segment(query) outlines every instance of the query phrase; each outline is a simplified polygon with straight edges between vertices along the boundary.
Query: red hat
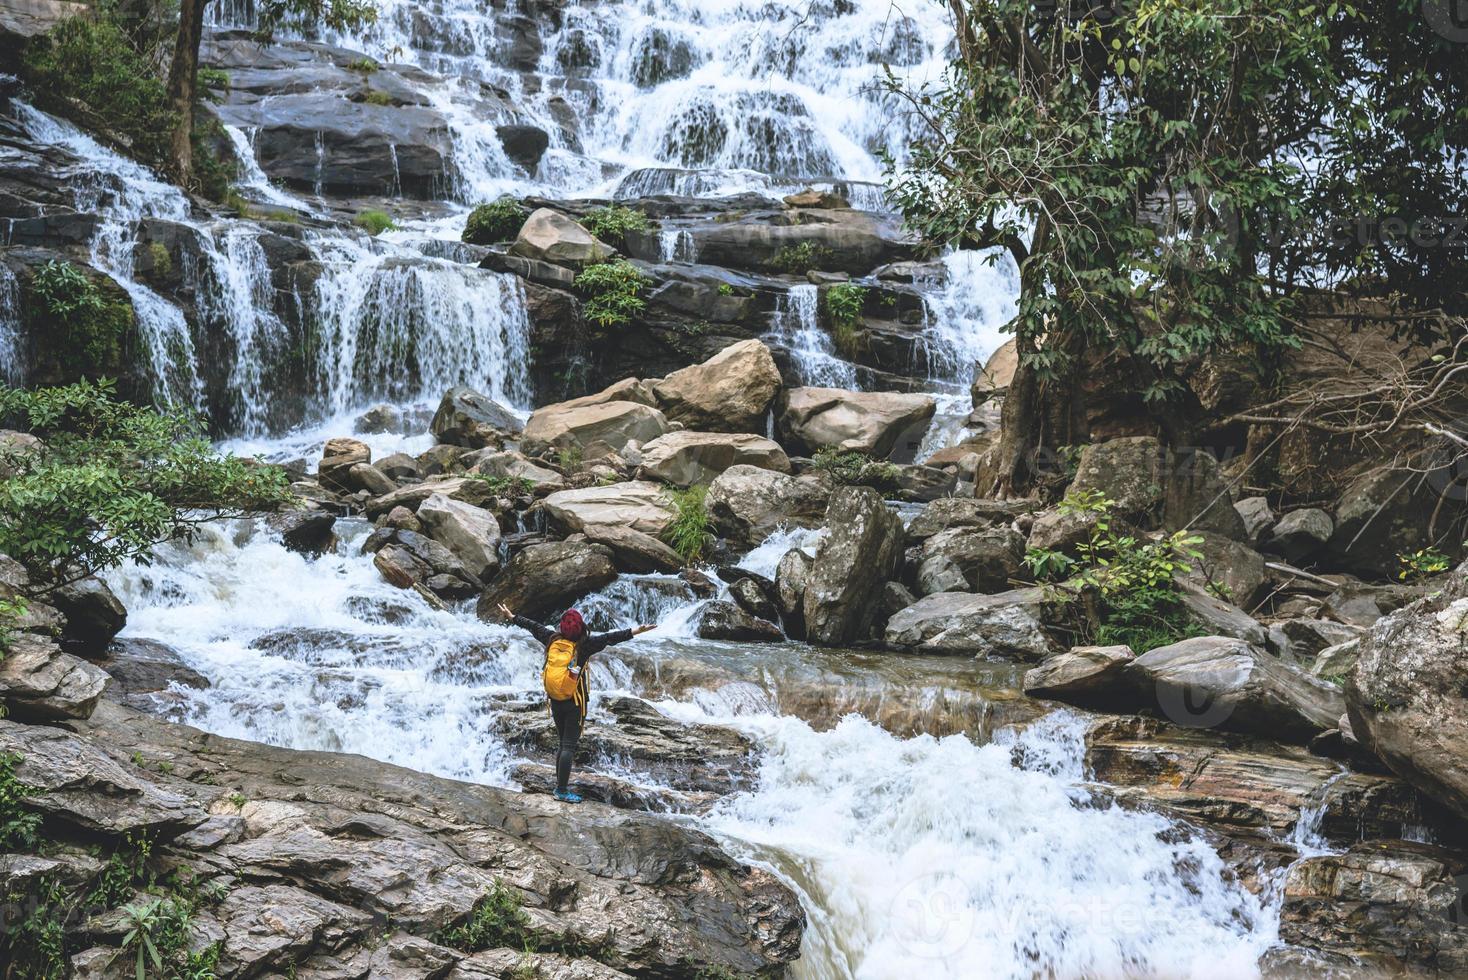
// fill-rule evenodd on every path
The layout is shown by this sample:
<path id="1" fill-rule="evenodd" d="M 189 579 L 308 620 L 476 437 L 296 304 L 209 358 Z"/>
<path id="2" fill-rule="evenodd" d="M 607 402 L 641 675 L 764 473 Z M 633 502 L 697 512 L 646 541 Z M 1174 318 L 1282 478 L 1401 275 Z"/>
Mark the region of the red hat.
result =
<path id="1" fill-rule="evenodd" d="M 579 612 L 574 609 L 566 610 L 560 621 L 559 632 L 566 638 L 574 641 L 580 639 L 585 633 L 585 623 Z"/>

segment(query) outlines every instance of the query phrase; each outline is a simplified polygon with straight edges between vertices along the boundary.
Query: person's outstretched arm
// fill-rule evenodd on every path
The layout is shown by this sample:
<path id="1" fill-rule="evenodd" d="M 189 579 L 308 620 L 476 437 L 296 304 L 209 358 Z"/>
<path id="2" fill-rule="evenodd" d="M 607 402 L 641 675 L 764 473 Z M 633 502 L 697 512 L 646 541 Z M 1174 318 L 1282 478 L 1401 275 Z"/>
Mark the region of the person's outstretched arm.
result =
<path id="1" fill-rule="evenodd" d="M 499 609 L 507 618 L 510 623 L 528 631 L 542 644 L 548 644 L 555 635 L 555 630 L 533 620 L 514 614 L 504 604 L 500 604 Z"/>
<path id="2" fill-rule="evenodd" d="M 598 634 L 589 634 L 578 646 L 578 659 L 583 663 L 592 655 L 610 646 L 627 641 L 637 635 L 655 629 L 655 625 L 646 624 L 630 629 L 626 629 Z"/>

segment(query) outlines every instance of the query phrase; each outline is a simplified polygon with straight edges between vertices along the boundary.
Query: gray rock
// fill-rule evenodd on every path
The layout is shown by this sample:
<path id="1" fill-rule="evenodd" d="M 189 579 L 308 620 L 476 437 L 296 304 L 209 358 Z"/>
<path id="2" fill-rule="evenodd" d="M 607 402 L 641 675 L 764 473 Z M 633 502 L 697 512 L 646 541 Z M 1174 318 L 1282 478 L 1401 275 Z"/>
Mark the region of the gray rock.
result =
<path id="1" fill-rule="evenodd" d="M 945 497 L 930 502 L 907 525 L 908 540 L 921 541 L 943 530 L 956 527 L 987 527 L 994 524 L 1009 524 L 1015 517 L 1032 509 L 1034 504 L 1028 501 L 999 501 L 968 497 Z"/>
<path id="2" fill-rule="evenodd" d="M 1163 527 L 1169 530 L 1185 529 L 1212 533 L 1237 541 L 1247 540 L 1247 530 L 1242 518 L 1236 511 L 1216 459 L 1207 450 L 1173 451 L 1168 452 L 1166 481 L 1163 500 Z"/>
<path id="3" fill-rule="evenodd" d="M 307 555 L 318 555 L 330 550 L 335 541 L 334 528 L 337 516 L 328 511 L 313 508 L 284 511 L 265 518 L 268 527 L 280 534 L 283 543 L 288 550 Z"/>
<path id="4" fill-rule="evenodd" d="M 780 611 L 771 597 L 774 587 L 773 583 L 769 583 L 769 587 L 749 575 L 738 579 L 730 585 L 730 594 L 735 603 L 752 616 L 775 624 L 780 621 Z"/>
<path id="5" fill-rule="evenodd" d="M 775 599 L 779 612 L 780 620 L 787 634 L 794 639 L 805 639 L 804 596 L 812 565 L 813 559 L 800 549 L 792 549 L 783 556 L 777 566 L 775 584 Z"/>
<path id="6" fill-rule="evenodd" d="M 790 461 L 778 444 L 763 437 L 745 433 L 713 433 L 676 430 L 642 445 L 640 477 L 666 482 L 681 487 L 709 483 L 721 473 L 735 465 L 747 465 L 786 473 L 790 472 Z"/>
<path id="7" fill-rule="evenodd" d="M 636 574 L 653 573 L 673 573 L 682 569 L 685 563 L 681 555 L 659 539 L 627 525 L 601 524 L 586 524 L 580 531 L 588 541 L 611 549 L 614 562 L 619 571 Z"/>
<path id="8" fill-rule="evenodd" d="M 777 431 L 781 442 L 799 452 L 812 453 L 823 448 L 858 451 L 880 459 L 891 457 L 899 461 L 910 461 L 935 412 L 935 402 L 929 396 L 886 392 L 857 392 L 831 388 L 804 387 L 788 389 L 781 393 L 776 405 Z"/>
<path id="9" fill-rule="evenodd" d="M 1211 582 L 1215 588 L 1222 586 L 1222 596 L 1237 606 L 1248 609 L 1260 598 L 1269 581 L 1263 556 L 1238 540 L 1210 531 L 1199 531 L 1195 536 L 1201 539 L 1195 547 L 1204 557 L 1189 561 L 1190 569 L 1182 578 L 1198 587 L 1207 587 Z"/>
<path id="10" fill-rule="evenodd" d="M 625 527 L 649 535 L 658 536 L 667 531 L 677 517 L 676 507 L 665 486 L 645 481 L 629 481 L 560 491 L 549 495 L 538 506 L 552 526 L 567 535 L 580 532 L 593 525 Z"/>
<path id="11" fill-rule="evenodd" d="M 1326 648 L 1319 652 L 1311 669 L 1311 673 L 1323 678 L 1339 681 L 1349 676 L 1354 669 L 1359 657 L 1361 641 L 1358 637 Z"/>
<path id="12" fill-rule="evenodd" d="M 32 633 L 17 633 L 11 639 L 9 649 L 0 661 L 0 702 L 14 718 L 35 721 L 50 721 L 86 718 L 90 716 L 110 679 L 103 670 L 64 651 L 51 639 Z"/>
<path id="13" fill-rule="evenodd" d="M 1332 519 L 1328 513 L 1317 508 L 1302 508 L 1287 513 L 1276 522 L 1265 543 L 1266 548 L 1281 555 L 1292 563 L 1311 557 L 1318 553 L 1330 539 L 1334 528 Z"/>
<path id="14" fill-rule="evenodd" d="M 1252 545 L 1257 543 L 1273 528 L 1276 517 L 1266 497 L 1258 496 L 1241 499 L 1233 505 L 1243 522 L 1245 534 L 1244 540 Z"/>
<path id="15" fill-rule="evenodd" d="M 581 597 L 605 586 L 616 578 L 611 549 L 585 541 L 563 542 L 532 545 L 517 553 L 488 586 L 478 602 L 477 613 L 483 620 L 498 621 L 502 618 L 497 607 L 502 602 L 519 615 L 536 618 L 559 613 Z"/>
<path id="16" fill-rule="evenodd" d="M 436 494 L 427 498 L 418 508 L 416 517 L 431 538 L 444 546 L 463 562 L 465 568 L 476 578 L 484 579 L 499 568 L 500 525 L 493 514 L 483 508 L 452 499 L 441 494 Z"/>
<path id="17" fill-rule="evenodd" d="M 743 642 L 779 642 L 785 638 L 780 628 L 770 621 L 756 617 L 735 603 L 716 600 L 705 605 L 697 630 L 699 637 L 704 639 Z"/>
<path id="18" fill-rule="evenodd" d="M 376 467 L 368 463 L 356 463 L 349 468 L 343 481 L 353 490 L 362 490 L 374 497 L 386 495 L 397 489 L 397 485 Z"/>
<path id="19" fill-rule="evenodd" d="M 614 250 L 595 238 L 578 223 L 565 215 L 547 208 L 538 208 L 527 218 L 510 250 L 512 255 L 574 267 L 579 267 L 604 261 L 612 256 Z"/>
<path id="20" fill-rule="evenodd" d="M 1144 653 L 1125 669 L 1164 718 L 1184 727 L 1220 728 L 1258 734 L 1283 741 L 1306 742 L 1317 734 L 1335 727 L 1345 703 L 1340 690 L 1306 672 L 1269 656 L 1243 640 L 1221 636 L 1190 638 Z"/>
<path id="21" fill-rule="evenodd" d="M 1189 619 L 1211 634 L 1236 638 L 1261 647 L 1269 641 L 1266 628 L 1243 610 L 1210 594 L 1205 590 L 1187 582 L 1179 582 L 1178 587 L 1182 604 Z"/>
<path id="22" fill-rule="evenodd" d="M 925 595 L 946 591 L 973 591 L 987 593 L 1003 591 L 1010 587 L 1010 580 L 1022 575 L 1025 539 L 1010 527 L 997 526 L 986 528 L 959 527 L 941 531 L 926 539 L 923 546 L 923 557 L 917 573 L 920 591 Z"/>
<path id="23" fill-rule="evenodd" d="M 353 431 L 358 434 L 371 434 L 402 433 L 404 429 L 404 415 L 401 409 L 396 406 L 384 403 L 372 407 L 354 420 Z"/>
<path id="24" fill-rule="evenodd" d="M 417 460 L 403 453 L 395 453 L 377 460 L 376 467 L 390 479 L 396 482 L 419 479 L 421 475 Z"/>
<path id="25" fill-rule="evenodd" d="M 471 449 L 490 447 L 500 448 L 505 440 L 519 433 L 524 428 L 518 417 L 488 396 L 466 386 L 456 386 L 446 391 L 430 424 L 430 432 L 439 442 Z"/>
<path id="26" fill-rule="evenodd" d="M 1274 624 L 1287 640 L 1289 655 L 1304 661 L 1310 661 L 1328 647 L 1348 642 L 1360 637 L 1363 632 L 1361 628 L 1322 619 L 1294 618 Z"/>
<path id="27" fill-rule="evenodd" d="M 964 593 L 940 593 L 928 596 L 892 616 L 885 629 L 885 642 L 890 648 L 923 653 L 999 656 L 1011 659 L 1037 661 L 1057 651 L 1042 627 L 1043 589 L 1027 588 L 991 595 Z"/>
<path id="28" fill-rule="evenodd" d="M 830 533 L 820 542 L 808 576 L 802 606 L 807 641 L 820 645 L 840 645 L 866 639 L 874 621 L 878 599 L 883 584 L 894 576 L 902 556 L 903 532 L 900 519 L 887 508 L 880 495 L 866 487 L 842 487 L 832 495 L 825 519 Z"/>
<path id="29" fill-rule="evenodd" d="M 1399 569 L 1398 556 L 1436 544 L 1455 561 L 1463 556 L 1462 535 L 1445 534 L 1445 525 L 1462 520 L 1464 510 L 1462 500 L 1450 493 L 1460 486 L 1452 483 L 1451 466 L 1445 472 L 1448 485 L 1445 490 L 1437 474 L 1425 476 L 1412 470 L 1383 467 L 1360 476 L 1343 490 L 1334 509 L 1333 531 L 1326 547 L 1336 564 L 1371 577 L 1395 577 Z"/>
<path id="30" fill-rule="evenodd" d="M 492 478 L 528 481 L 532 488 L 532 493 L 538 496 L 544 496 L 565 488 L 565 479 L 559 472 L 531 461 L 521 453 L 510 451 L 500 452 L 485 450 L 463 457 L 469 472 Z"/>
<path id="31" fill-rule="evenodd" d="M 1136 657 L 1130 647 L 1122 646 L 1080 646 L 1048 657 L 1036 667 L 1026 672 L 1023 679 L 1023 691 L 1031 697 L 1052 699 L 1087 707 L 1112 710 L 1135 703 L 1134 680 L 1125 670 Z"/>
<path id="32" fill-rule="evenodd" d="M 778 528 L 819 527 L 824 519 L 835 485 L 828 475 L 819 471 L 806 473 L 798 477 L 752 466 L 736 465 L 726 470 L 711 483 L 706 499 L 706 506 L 711 524 L 718 534 L 746 547 L 756 546 Z"/>
<path id="33" fill-rule="evenodd" d="M 105 692 L 107 697 L 127 703 L 150 694 L 165 691 L 173 684 L 198 690 L 208 688 L 211 684 L 205 676 L 187 665 L 179 654 L 170 647 L 156 640 L 129 637 L 115 640 L 107 649 L 105 658 L 98 664 L 113 680 Z"/>
<path id="34" fill-rule="evenodd" d="M 1167 474 L 1167 454 L 1156 438 L 1139 436 L 1114 439 L 1085 446 L 1077 465 L 1077 474 L 1070 487 L 1070 492 L 1085 491 L 1099 492 L 1115 502 L 1114 514 L 1144 528 L 1156 528 L 1160 524 Z"/>
<path id="35" fill-rule="evenodd" d="M 87 655 L 98 655 L 127 623 L 127 610 L 105 583 L 93 575 L 57 588 L 47 595 L 47 600 L 65 616 L 66 622 L 62 632 L 62 640 L 72 651 Z"/>
<path id="36" fill-rule="evenodd" d="M 1031 549 L 1060 552 L 1075 557 L 1078 545 L 1091 541 L 1101 515 L 1093 511 L 1061 509 L 1054 509 L 1035 516 L 1028 535 L 1027 547 Z M 1113 520 L 1114 527 L 1119 523 Z"/>
<path id="37" fill-rule="evenodd" d="M 727 433 L 764 433 L 767 415 L 781 385 L 781 378 L 769 348 L 760 340 L 748 340 L 730 345 L 704 362 L 679 370 L 652 384 L 652 390 L 658 406 L 671 422 L 681 423 L 690 430 Z"/>
<path id="38" fill-rule="evenodd" d="M 324 446 L 322 459 L 318 467 L 318 480 L 323 488 L 337 492 L 350 493 L 358 489 L 348 478 L 349 471 L 355 464 L 371 462 L 371 450 L 366 444 L 354 439 L 344 438 L 335 438 L 327 441 Z"/>

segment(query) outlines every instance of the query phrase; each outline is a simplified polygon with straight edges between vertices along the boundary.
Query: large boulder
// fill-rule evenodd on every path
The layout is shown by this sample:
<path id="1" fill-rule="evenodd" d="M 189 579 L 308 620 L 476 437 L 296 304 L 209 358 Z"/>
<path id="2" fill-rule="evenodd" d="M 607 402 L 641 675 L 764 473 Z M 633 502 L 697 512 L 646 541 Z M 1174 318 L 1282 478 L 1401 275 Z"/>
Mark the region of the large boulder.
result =
<path id="1" fill-rule="evenodd" d="M 777 564 L 775 580 L 774 600 L 778 609 L 780 620 L 788 636 L 794 639 L 805 639 L 805 629 L 803 610 L 804 596 L 813 560 L 804 550 L 797 548 L 787 552 Z"/>
<path id="2" fill-rule="evenodd" d="M 1468 661 L 1468 567 L 1460 565 L 1445 588 L 1378 621 L 1360 641 L 1357 662 L 1345 685 L 1351 727 L 1357 739 L 1378 755 L 1393 771 L 1461 814 L 1468 814 Z"/>
<path id="3" fill-rule="evenodd" d="M 538 208 L 528 217 L 510 248 L 511 254 L 529 259 L 577 267 L 603 262 L 614 254 L 614 250 L 594 237 L 580 224 L 563 214 L 548 208 Z"/>
<path id="4" fill-rule="evenodd" d="M 1454 557 L 1463 553 L 1459 543 L 1462 537 L 1445 533 L 1445 529 L 1462 521 L 1465 509 L 1460 495 L 1451 492 L 1462 487 L 1443 488 L 1437 474 L 1422 475 L 1411 471 L 1384 469 L 1368 473 L 1353 481 L 1341 494 L 1334 510 L 1333 532 L 1327 544 L 1328 551 L 1342 566 L 1373 576 L 1394 576 L 1399 569 L 1398 555 L 1437 545 Z"/>
<path id="5" fill-rule="evenodd" d="M 647 443 L 671 431 L 669 423 L 660 410 L 629 401 L 609 401 L 595 404 L 558 403 L 536 410 L 527 422 L 522 434 L 522 451 L 537 456 L 549 450 L 578 451 L 584 459 L 589 460 L 618 452 L 630 442 Z"/>
<path id="6" fill-rule="evenodd" d="M 730 345 L 705 362 L 679 370 L 651 384 L 657 403 L 669 420 L 681 423 L 688 428 L 710 432 L 763 433 L 766 428 L 766 416 L 781 385 L 781 377 L 768 347 L 759 340 L 751 339 Z"/>
<path id="7" fill-rule="evenodd" d="M 372 454 L 369 446 L 359 440 L 342 437 L 328 440 L 323 447 L 323 455 L 318 467 L 318 479 L 322 487 L 334 491 L 351 493 L 357 488 L 349 475 L 353 465 L 371 463 Z"/>
<path id="8" fill-rule="evenodd" d="M 875 457 L 911 461 L 934 414 L 935 402 L 930 396 L 889 392 L 857 392 L 834 388 L 801 387 L 785 390 L 776 405 L 777 431 L 782 443 L 798 452 L 809 454 L 824 448 L 858 451 Z"/>
<path id="9" fill-rule="evenodd" d="M 1207 634 L 1225 636 L 1239 639 L 1263 648 L 1268 642 L 1268 632 L 1264 626 L 1242 609 L 1191 582 L 1181 581 L 1178 586 L 1181 604 L 1188 619 Z"/>
<path id="10" fill-rule="evenodd" d="M 754 434 L 679 431 L 660 436 L 642 447 L 642 476 L 683 487 L 711 482 L 718 475 L 734 465 L 747 465 L 786 473 L 790 472 L 790 461 L 777 443 Z"/>
<path id="11" fill-rule="evenodd" d="M 1168 467 L 1163 498 L 1163 527 L 1170 530 L 1185 528 L 1193 531 L 1208 532 L 1236 541 L 1248 540 L 1248 530 L 1241 515 L 1236 511 L 1227 485 L 1220 472 L 1219 464 L 1212 454 L 1203 450 L 1182 451 L 1174 450 L 1168 453 Z"/>
<path id="12" fill-rule="evenodd" d="M 1025 588 L 991 595 L 955 592 L 938 593 L 924 598 L 893 615 L 886 625 L 884 637 L 886 645 L 893 649 L 920 653 L 955 654 L 983 657 L 996 656 L 1025 661 L 1038 661 L 1058 650 L 1042 626 L 1044 594 L 1041 588 Z"/>
<path id="13" fill-rule="evenodd" d="M 475 505 L 486 504 L 495 494 L 486 480 L 461 477 L 437 477 L 412 485 L 399 488 L 389 493 L 370 499 L 366 505 L 367 516 L 375 518 L 400 506 L 414 512 L 425 501 L 436 494 Z"/>
<path id="14" fill-rule="evenodd" d="M 1008 525 L 985 528 L 957 527 L 942 531 L 926 539 L 922 548 L 922 559 L 917 572 L 918 590 L 925 595 L 948 591 L 973 591 L 985 593 L 1004 591 L 1023 569 L 1025 539 Z"/>
<path id="15" fill-rule="evenodd" d="M 515 414 L 489 397 L 466 386 L 456 386 L 446 391 L 430 424 L 430 431 L 438 442 L 474 449 L 492 446 L 498 448 L 505 440 L 521 431 L 523 425 Z"/>
<path id="16" fill-rule="evenodd" d="M 634 481 L 555 492 L 547 497 L 539 505 L 553 526 L 566 534 L 581 532 L 589 525 L 607 525 L 620 526 L 654 536 L 662 535 L 678 516 L 667 490 L 660 484 L 642 481 Z"/>
<path id="17" fill-rule="evenodd" d="M 1100 493 L 1114 502 L 1113 514 L 1143 528 L 1155 528 L 1160 525 L 1166 479 L 1166 453 L 1156 438 L 1139 436 L 1119 438 L 1087 445 L 1079 456 L 1076 475 L 1070 486 L 1070 492 L 1088 491 Z"/>
<path id="18" fill-rule="evenodd" d="M 616 571 L 609 548 L 586 541 L 564 541 L 532 545 L 517 553 L 490 583 L 479 599 L 476 610 L 481 618 L 491 621 L 503 619 L 497 607 L 503 603 L 517 614 L 538 619 L 558 613 L 585 595 L 602 588 L 615 579 Z"/>
<path id="19" fill-rule="evenodd" d="M 1189 571 L 1183 577 L 1197 586 L 1206 587 L 1210 585 L 1237 606 L 1247 609 L 1259 598 L 1268 582 L 1263 556 L 1239 540 L 1210 531 L 1201 531 L 1196 536 L 1201 539 L 1194 548 L 1202 554 L 1202 558 L 1189 560 Z"/>
<path id="20" fill-rule="evenodd" d="M 1037 666 L 1026 672 L 1023 678 L 1023 691 L 1032 697 L 1058 700 L 1086 707 L 1110 710 L 1128 706 L 1134 702 L 1132 680 L 1125 669 L 1136 659 L 1133 651 L 1125 645 L 1114 646 L 1080 646 L 1048 657 Z"/>
<path id="21" fill-rule="evenodd" d="M 90 716 L 109 681 L 109 676 L 101 669 L 64 651 L 51 639 L 32 633 L 18 633 L 11 638 L 9 648 L 0 659 L 0 703 L 12 718 L 30 721 L 56 721 L 70 719 L 84 719 Z"/>
<path id="22" fill-rule="evenodd" d="M 416 517 L 430 537 L 446 547 L 464 563 L 465 568 L 477 578 L 485 579 L 498 568 L 500 529 L 498 521 L 492 513 L 480 507 L 452 499 L 441 494 L 435 494 L 426 499 L 418 508 Z"/>
<path id="23" fill-rule="evenodd" d="M 1154 707 L 1172 722 L 1185 727 L 1221 728 L 1258 734 L 1282 741 L 1306 742 L 1323 731 L 1335 728 L 1346 706 L 1339 688 L 1267 654 L 1245 641 L 1230 637 L 1207 636 L 1187 639 L 1143 653 L 1127 667 L 1140 695 L 1139 707 Z"/>
<path id="24" fill-rule="evenodd" d="M 784 637 L 779 627 L 773 623 L 757 617 L 733 602 L 715 600 L 704 607 L 697 629 L 698 636 L 703 639 L 739 642 L 780 642 Z"/>
<path id="25" fill-rule="evenodd" d="M 1268 550 L 1280 554 L 1289 561 L 1294 562 L 1310 558 L 1319 552 L 1331 538 L 1334 530 L 1333 520 L 1327 512 L 1318 508 L 1301 508 L 1288 512 L 1275 523 L 1264 545 Z"/>
<path id="26" fill-rule="evenodd" d="M 99 655 L 110 641 L 120 632 L 127 622 L 127 611 L 121 602 L 104 582 L 93 575 L 54 589 L 47 597 L 48 601 L 64 614 L 66 622 L 62 635 L 63 642 L 71 649 L 84 655 Z"/>
<path id="27" fill-rule="evenodd" d="M 900 519 L 886 505 L 879 494 L 867 487 L 843 487 L 832 495 L 825 519 L 830 532 L 819 544 L 808 575 L 802 605 L 807 641 L 820 645 L 835 646 L 868 639 L 883 585 L 895 575 L 903 554 L 903 531 Z"/>
<path id="28" fill-rule="evenodd" d="M 597 524 L 585 524 L 580 530 L 588 541 L 610 548 L 617 570 L 634 574 L 678 572 L 685 563 L 679 553 L 657 538 L 627 525 Z"/>
<path id="29" fill-rule="evenodd" d="M 718 534 L 746 547 L 754 547 L 779 528 L 818 528 L 824 518 L 835 484 L 831 477 L 823 472 L 813 471 L 795 477 L 776 471 L 748 465 L 734 465 L 724 471 L 710 485 L 705 503 L 711 523 Z"/>
<path id="30" fill-rule="evenodd" d="M 542 496 L 564 488 L 566 481 L 561 473 L 531 461 L 521 453 L 512 451 L 484 451 L 461 457 L 468 466 L 467 473 L 495 479 L 527 481 L 535 495 Z"/>
<path id="31" fill-rule="evenodd" d="M 1008 524 L 1016 517 L 1033 509 L 1035 503 L 1024 500 L 1002 501 L 970 497 L 944 497 L 928 503 L 907 525 L 907 534 L 910 541 L 921 541 L 949 528 L 966 527 L 986 527 L 996 524 Z"/>

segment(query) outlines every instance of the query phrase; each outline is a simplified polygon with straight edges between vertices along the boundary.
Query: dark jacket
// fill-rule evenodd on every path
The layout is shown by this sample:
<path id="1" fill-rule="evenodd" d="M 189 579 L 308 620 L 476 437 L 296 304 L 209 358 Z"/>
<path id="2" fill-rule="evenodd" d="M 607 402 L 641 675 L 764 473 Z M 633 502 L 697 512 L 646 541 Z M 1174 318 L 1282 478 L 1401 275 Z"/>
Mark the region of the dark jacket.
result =
<path id="1" fill-rule="evenodd" d="M 609 646 L 630 640 L 634 635 L 632 630 L 625 629 L 597 634 L 593 634 L 588 630 L 576 644 L 578 664 L 584 665 L 588 658 Z M 560 637 L 559 631 L 522 616 L 516 615 L 512 619 L 513 624 L 527 630 L 540 642 L 548 647 L 554 640 Z"/>

